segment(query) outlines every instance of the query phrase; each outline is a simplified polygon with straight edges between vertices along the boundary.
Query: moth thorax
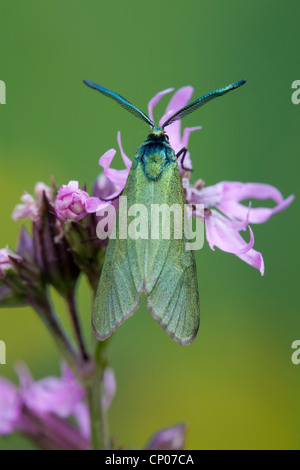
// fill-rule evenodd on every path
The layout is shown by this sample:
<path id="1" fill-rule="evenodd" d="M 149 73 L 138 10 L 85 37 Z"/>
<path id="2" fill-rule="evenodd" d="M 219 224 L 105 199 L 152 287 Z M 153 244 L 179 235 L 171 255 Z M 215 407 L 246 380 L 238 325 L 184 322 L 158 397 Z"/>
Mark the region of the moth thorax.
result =
<path id="1" fill-rule="evenodd" d="M 151 180 L 157 180 L 161 175 L 163 171 L 166 162 L 165 161 L 165 156 L 163 152 L 155 153 L 150 152 L 147 156 L 144 156 L 144 170 L 147 177 Z"/>

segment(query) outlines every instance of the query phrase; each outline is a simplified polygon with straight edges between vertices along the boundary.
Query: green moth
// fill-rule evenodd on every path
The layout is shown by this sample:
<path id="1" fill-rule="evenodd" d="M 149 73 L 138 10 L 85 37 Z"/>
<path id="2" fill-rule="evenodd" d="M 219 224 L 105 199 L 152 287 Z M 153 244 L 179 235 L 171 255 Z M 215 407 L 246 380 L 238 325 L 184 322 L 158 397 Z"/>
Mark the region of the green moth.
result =
<path id="1" fill-rule="evenodd" d="M 200 319 L 199 295 L 194 251 L 186 249 L 187 238 L 184 231 L 181 240 L 174 235 L 174 225 L 170 231 L 170 237 L 167 239 L 162 236 L 162 229 L 159 230 L 158 237 L 145 239 L 141 238 L 133 239 L 129 237 L 124 238 L 120 236 L 119 217 L 116 217 L 116 238 L 111 238 L 108 245 L 94 305 L 92 321 L 95 335 L 100 340 L 105 340 L 128 318 L 139 308 L 142 291 L 146 296 L 147 309 L 173 340 L 182 345 L 189 345 L 197 335 Z M 175 202 L 181 207 L 183 221 L 184 209 L 186 202 L 178 167 L 177 158 L 181 155 L 185 156 L 187 149 L 183 149 L 176 155 L 170 144 L 165 128 L 210 101 L 244 84 L 246 80 L 241 80 L 205 95 L 178 111 L 166 120 L 162 127 L 156 127 L 149 117 L 125 99 L 116 93 L 92 82 L 85 80 L 85 84 L 113 99 L 130 112 L 151 126 L 151 131 L 144 143 L 138 148 L 120 201 L 119 212 L 127 210 L 123 201 L 126 195 L 127 208 L 137 203 L 142 204 L 151 212 L 153 205 L 167 204 L 170 208 Z"/>

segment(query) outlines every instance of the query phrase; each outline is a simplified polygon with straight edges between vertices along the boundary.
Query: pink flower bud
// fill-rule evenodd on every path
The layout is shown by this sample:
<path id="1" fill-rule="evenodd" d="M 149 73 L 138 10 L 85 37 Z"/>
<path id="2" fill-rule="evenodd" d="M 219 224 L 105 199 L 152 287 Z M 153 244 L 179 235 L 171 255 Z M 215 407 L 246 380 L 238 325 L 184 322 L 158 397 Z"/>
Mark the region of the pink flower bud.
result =
<path id="1" fill-rule="evenodd" d="M 88 193 L 80 189 L 79 188 L 79 183 L 76 181 L 70 181 L 67 185 L 63 185 L 60 190 L 56 199 L 55 204 L 55 209 L 56 213 L 60 220 L 65 221 L 69 220 L 74 221 L 80 220 L 87 215 L 86 207 L 86 203 L 89 198 Z"/>

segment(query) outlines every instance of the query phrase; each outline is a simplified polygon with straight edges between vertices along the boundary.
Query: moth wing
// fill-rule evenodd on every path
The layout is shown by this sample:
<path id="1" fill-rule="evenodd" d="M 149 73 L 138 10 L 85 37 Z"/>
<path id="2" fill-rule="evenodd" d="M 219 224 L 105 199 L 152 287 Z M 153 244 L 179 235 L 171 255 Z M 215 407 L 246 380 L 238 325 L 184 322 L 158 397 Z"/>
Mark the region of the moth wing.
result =
<path id="1" fill-rule="evenodd" d="M 174 223 L 170 222 L 170 239 L 162 239 L 162 227 L 160 227 L 159 240 L 149 238 L 146 251 L 145 288 L 147 300 L 147 306 L 153 317 L 158 321 L 169 336 L 182 345 L 189 345 L 196 336 L 200 321 L 200 309 L 196 267 L 194 251 L 185 249 L 187 241 L 184 228 L 184 206 L 186 202 L 177 165 L 176 161 L 167 165 L 160 179 L 153 184 L 152 203 L 159 204 L 166 203 L 170 208 L 175 202 L 181 211 L 182 217 L 182 239 L 174 239 Z"/>
<path id="2" fill-rule="evenodd" d="M 123 192 L 123 196 L 127 196 L 127 204 L 124 198 L 120 198 L 120 207 L 115 221 L 116 227 L 116 238 L 111 238 L 108 245 L 93 308 L 92 322 L 94 333 L 99 340 L 103 340 L 107 338 L 128 318 L 136 311 L 140 303 L 140 298 L 144 280 L 145 240 L 132 240 L 128 237 L 124 239 L 120 238 L 119 216 L 119 212 L 125 213 L 127 210 L 126 203 L 128 207 L 136 201 L 136 188 L 140 186 L 138 181 L 140 173 L 136 171 L 137 162 L 134 161 L 128 176 L 127 182 Z"/>

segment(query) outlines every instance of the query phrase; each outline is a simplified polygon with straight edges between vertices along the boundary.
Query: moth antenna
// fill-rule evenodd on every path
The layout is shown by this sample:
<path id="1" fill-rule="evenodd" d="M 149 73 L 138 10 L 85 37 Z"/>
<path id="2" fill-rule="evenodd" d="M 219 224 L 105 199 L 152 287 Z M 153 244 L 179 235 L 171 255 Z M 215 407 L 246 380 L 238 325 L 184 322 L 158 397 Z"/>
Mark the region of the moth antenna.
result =
<path id="1" fill-rule="evenodd" d="M 190 104 L 181 109 L 175 113 L 169 118 L 165 122 L 162 126 L 163 128 L 169 125 L 191 113 L 208 102 L 233 90 L 237 88 L 246 83 L 246 80 L 241 80 L 229 85 L 224 87 L 210 92 L 204 95 Z"/>
<path id="2" fill-rule="evenodd" d="M 144 121 L 152 127 L 155 127 L 155 125 L 151 119 L 144 113 L 120 95 L 114 92 L 99 85 L 88 80 L 84 80 L 84 83 L 91 88 L 94 89 L 111 98 L 117 102 L 124 108 L 132 114 Z"/>

